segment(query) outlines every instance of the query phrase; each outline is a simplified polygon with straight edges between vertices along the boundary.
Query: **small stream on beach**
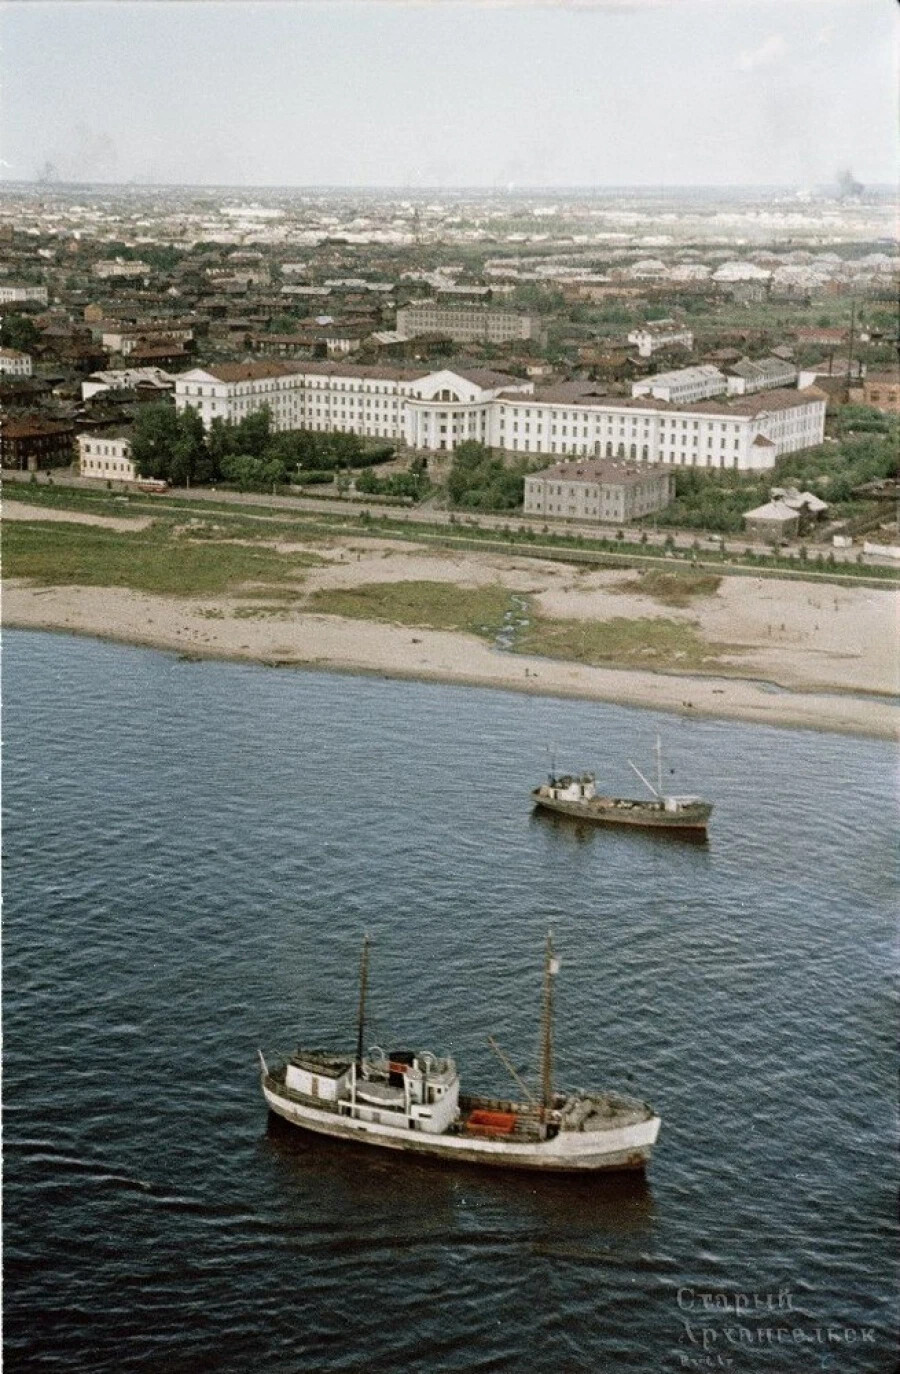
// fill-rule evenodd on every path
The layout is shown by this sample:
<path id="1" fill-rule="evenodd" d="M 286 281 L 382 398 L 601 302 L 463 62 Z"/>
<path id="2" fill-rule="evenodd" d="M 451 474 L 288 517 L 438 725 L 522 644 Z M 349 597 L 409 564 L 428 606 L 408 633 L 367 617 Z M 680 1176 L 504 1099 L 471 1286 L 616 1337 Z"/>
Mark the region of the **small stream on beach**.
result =
<path id="1" fill-rule="evenodd" d="M 731 676 L 708 674 L 693 674 L 668 670 L 656 670 L 643 666 L 640 670 L 674 678 L 686 689 L 692 685 L 731 684 L 738 681 L 752 687 L 757 687 L 768 694 L 790 696 L 795 694 L 795 689 L 768 680 L 749 678 L 742 674 Z M 532 623 L 528 598 L 510 594 L 510 608 L 505 612 L 502 623 L 494 638 L 494 649 L 505 654 L 515 653 L 518 640 Z M 797 691 L 797 695 L 811 695 L 835 699 L 848 699 L 869 702 L 878 694 L 863 691 L 818 689 L 811 693 L 808 687 Z M 559 661 L 537 654 L 529 655 L 555 665 Z M 880 697 L 894 704 L 900 704 L 900 699 L 892 696 Z"/>
<path id="2" fill-rule="evenodd" d="M 678 1371 L 709 1355 L 736 1373 L 889 1369 L 896 1312 L 894 1110 L 895 751 L 880 741 L 711 720 L 512 692 L 206 661 L 57 634 L 5 633 L 4 1147 L 5 1355 L 10 1371 L 346 1371 L 355 1373 Z M 550 924 L 559 954 L 555 1057 L 562 1085 L 619 1087 L 650 1100 L 664 1121 L 648 1175 L 552 1181 L 421 1164 L 314 1139 L 266 1120 L 255 1052 L 352 1044 L 360 936 L 371 934 L 371 1039 L 453 1053 L 470 1088 L 507 1090 L 486 1038 L 495 1035 L 520 1072 L 535 1063 L 543 939 Z M 585 827 L 531 811 L 529 791 L 543 776 L 551 743 L 561 770 L 591 769 L 608 790 L 632 793 L 628 760 L 650 761 L 659 729 L 671 790 L 700 793 L 716 803 L 707 844 Z"/>

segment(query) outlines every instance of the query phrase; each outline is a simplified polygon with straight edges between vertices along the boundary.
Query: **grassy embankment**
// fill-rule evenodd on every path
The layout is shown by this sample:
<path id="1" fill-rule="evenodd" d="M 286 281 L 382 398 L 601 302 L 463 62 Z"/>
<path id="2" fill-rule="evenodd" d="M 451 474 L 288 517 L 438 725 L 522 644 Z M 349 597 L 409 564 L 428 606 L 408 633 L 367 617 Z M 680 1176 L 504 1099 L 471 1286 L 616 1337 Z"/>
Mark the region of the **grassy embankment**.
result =
<path id="1" fill-rule="evenodd" d="M 466 631 L 494 641 L 502 628 L 511 632 L 507 642 L 513 652 L 600 666 L 622 666 L 685 672 L 729 672 L 724 656 L 741 652 L 736 646 L 707 643 L 693 623 L 664 617 L 617 618 L 601 621 L 549 617 L 538 614 L 531 599 L 496 585 L 483 588 L 462 588 L 435 582 L 376 583 L 356 589 L 313 592 L 307 606 L 319 613 L 419 628 Z M 624 590 L 638 592 L 670 606 L 686 607 L 694 598 L 714 594 L 720 579 L 707 575 L 651 573 L 625 585 Z"/>
<path id="2" fill-rule="evenodd" d="M 295 552 L 287 554 L 201 529 L 187 533 L 173 521 L 156 522 L 148 529 L 125 532 L 63 522 L 9 521 L 4 529 L 4 575 L 48 586 L 123 587 L 133 591 L 176 596 L 212 596 L 238 592 L 245 596 L 298 594 L 305 569 L 322 561 L 315 554 Z"/>
<path id="3" fill-rule="evenodd" d="M 786 575 L 794 579 L 875 585 L 900 581 L 898 568 L 842 562 L 834 566 L 821 551 L 808 557 L 779 556 L 774 552 L 702 552 L 681 548 L 665 550 L 633 539 L 592 538 L 570 530 L 535 529 L 522 523 L 495 528 L 480 525 L 476 516 L 451 518 L 450 524 L 428 523 L 352 509 L 342 512 L 290 510 L 284 506 L 246 505 L 180 496 L 118 498 L 108 493 L 56 486 L 7 484 L 5 497 L 48 507 L 117 516 L 150 512 L 163 518 L 201 515 L 204 526 L 214 517 L 236 538 L 261 539 L 292 536 L 305 541 L 364 533 L 368 538 L 397 539 L 437 547 L 503 552 L 599 567 L 651 567 L 664 562 L 721 570 L 724 574 L 751 574 L 764 577 Z"/>
<path id="4" fill-rule="evenodd" d="M 185 597 L 231 596 L 236 601 L 229 613 L 235 617 L 266 616 L 295 609 L 415 628 L 460 631 L 493 641 L 505 629 L 512 651 L 587 663 L 689 671 L 726 671 L 720 659 L 724 647 L 707 645 L 692 623 L 657 616 L 599 622 L 550 618 L 537 614 L 530 599 L 515 594 L 498 584 L 476 588 L 431 581 L 373 583 L 356 589 L 306 591 L 304 571 L 324 561 L 311 551 L 281 552 L 259 540 L 273 535 L 271 524 L 232 518 L 221 524 L 200 521 L 189 525 L 167 516 L 133 532 L 53 521 L 9 521 L 4 533 L 4 574 L 47 586 L 121 587 L 151 594 Z M 648 572 L 626 584 L 625 590 L 642 592 L 666 605 L 685 606 L 696 596 L 713 594 L 720 579 L 705 573 Z M 200 611 L 219 618 L 226 613 L 219 607 Z"/>

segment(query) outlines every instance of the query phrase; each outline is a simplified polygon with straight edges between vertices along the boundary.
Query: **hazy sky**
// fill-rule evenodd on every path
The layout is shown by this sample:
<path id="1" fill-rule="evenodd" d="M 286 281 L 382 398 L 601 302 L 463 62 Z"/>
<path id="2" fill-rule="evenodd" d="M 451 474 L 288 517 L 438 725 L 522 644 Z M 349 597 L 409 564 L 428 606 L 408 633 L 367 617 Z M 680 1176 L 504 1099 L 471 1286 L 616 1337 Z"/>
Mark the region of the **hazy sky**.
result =
<path id="1" fill-rule="evenodd" d="M 14 2 L 0 6 L 0 159 L 3 178 L 32 180 L 47 161 L 64 180 L 306 185 L 475 186 L 786 183 L 803 187 L 830 181 L 845 166 L 863 183 L 892 182 L 896 175 L 897 20 L 893 0 L 329 0 L 173 0 L 67 0 Z"/>

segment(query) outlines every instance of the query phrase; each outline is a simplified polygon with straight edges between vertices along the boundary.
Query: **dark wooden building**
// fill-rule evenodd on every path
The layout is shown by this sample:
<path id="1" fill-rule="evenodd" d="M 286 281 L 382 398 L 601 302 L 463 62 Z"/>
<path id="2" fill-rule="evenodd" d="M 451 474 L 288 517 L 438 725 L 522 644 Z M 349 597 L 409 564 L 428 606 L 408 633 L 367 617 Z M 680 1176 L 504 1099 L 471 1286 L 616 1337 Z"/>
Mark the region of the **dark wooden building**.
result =
<path id="1" fill-rule="evenodd" d="M 70 465 L 74 459 L 75 425 L 68 421 L 49 420 L 36 416 L 4 417 L 0 420 L 0 464 L 3 468 L 25 471 L 35 471 Z"/>

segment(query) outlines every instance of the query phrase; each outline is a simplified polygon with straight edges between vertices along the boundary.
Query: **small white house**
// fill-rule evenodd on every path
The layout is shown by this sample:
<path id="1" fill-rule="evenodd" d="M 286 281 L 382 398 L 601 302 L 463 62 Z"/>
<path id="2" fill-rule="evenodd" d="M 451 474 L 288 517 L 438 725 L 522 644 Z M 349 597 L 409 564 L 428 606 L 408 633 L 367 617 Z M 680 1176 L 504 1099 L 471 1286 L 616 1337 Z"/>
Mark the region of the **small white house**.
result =
<path id="1" fill-rule="evenodd" d="M 651 322 L 645 326 L 631 331 L 627 336 L 628 342 L 636 345 L 639 356 L 646 358 L 651 357 L 653 353 L 661 349 L 679 346 L 688 351 L 692 351 L 694 342 L 693 332 L 670 320 Z"/>
<path id="2" fill-rule="evenodd" d="M 96 432 L 78 435 L 80 463 L 80 474 L 84 477 L 103 478 L 120 481 L 138 481 L 138 476 L 131 455 L 131 441 L 129 436 L 121 431 Z"/>

